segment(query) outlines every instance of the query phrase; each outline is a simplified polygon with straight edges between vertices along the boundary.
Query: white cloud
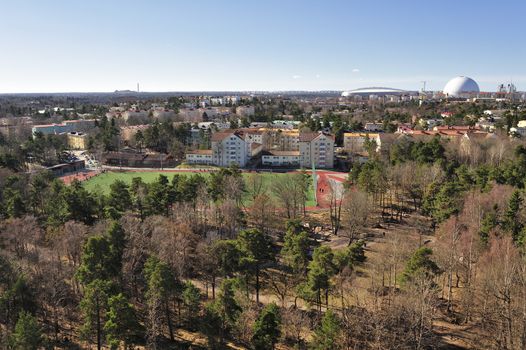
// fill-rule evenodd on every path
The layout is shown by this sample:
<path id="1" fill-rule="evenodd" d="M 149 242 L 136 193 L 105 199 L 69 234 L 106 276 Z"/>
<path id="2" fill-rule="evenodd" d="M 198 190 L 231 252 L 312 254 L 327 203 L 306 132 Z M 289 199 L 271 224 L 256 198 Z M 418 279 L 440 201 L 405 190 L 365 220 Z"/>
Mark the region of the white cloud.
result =
<path id="1" fill-rule="evenodd" d="M 352 73 L 359 73 L 360 71 L 361 70 L 357 68 L 353 68 L 355 69 L 352 69 Z"/>
<path id="2" fill-rule="evenodd" d="M 315 78 L 316 77 L 318 79 L 321 77 L 320 74 L 316 74 Z"/>
<path id="3" fill-rule="evenodd" d="M 295 79 L 300 79 L 303 77 L 300 75 L 293 75 L 292 78 Z"/>

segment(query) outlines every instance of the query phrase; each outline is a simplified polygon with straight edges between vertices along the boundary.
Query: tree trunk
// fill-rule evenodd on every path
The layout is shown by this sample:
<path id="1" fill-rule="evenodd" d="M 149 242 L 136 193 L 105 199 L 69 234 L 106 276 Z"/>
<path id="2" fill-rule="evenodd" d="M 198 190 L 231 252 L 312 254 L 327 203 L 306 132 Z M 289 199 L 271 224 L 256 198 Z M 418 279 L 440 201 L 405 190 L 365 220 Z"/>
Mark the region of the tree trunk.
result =
<path id="1" fill-rule="evenodd" d="M 97 323 L 96 327 L 97 337 L 97 349 L 100 350 L 101 350 L 102 346 L 101 341 L 101 325 L 100 308 L 99 299 L 97 296 L 96 301 L 96 313 Z"/>
<path id="2" fill-rule="evenodd" d="M 216 279 L 217 278 L 213 277 L 212 282 L 212 299 L 215 300 L 215 293 Z"/>
<path id="3" fill-rule="evenodd" d="M 169 308 L 168 301 L 166 300 L 164 301 L 165 305 L 165 315 L 167 322 L 169 332 L 170 340 L 173 341 L 174 341 L 174 336 L 172 322 Z"/>
<path id="4" fill-rule="evenodd" d="M 259 271 L 259 267 L 256 267 L 256 303 L 259 304 L 259 287 L 260 289 L 259 282 L 259 275 L 260 275 Z"/>

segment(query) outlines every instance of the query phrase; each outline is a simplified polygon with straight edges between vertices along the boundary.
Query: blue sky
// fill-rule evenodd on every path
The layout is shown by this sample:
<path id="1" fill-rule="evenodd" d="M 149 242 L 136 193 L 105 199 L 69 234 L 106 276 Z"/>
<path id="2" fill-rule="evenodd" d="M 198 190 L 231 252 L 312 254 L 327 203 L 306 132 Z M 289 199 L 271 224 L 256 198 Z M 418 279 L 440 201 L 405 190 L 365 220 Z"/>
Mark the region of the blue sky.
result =
<path id="1" fill-rule="evenodd" d="M 497 84 L 513 80 L 519 89 L 526 90 L 525 1 L 449 0 L 434 1 L 392 0 L 317 0 L 186 0 L 126 0 L 0 0 L 0 92 L 112 91 L 116 89 L 135 89 L 137 81 L 143 91 L 244 90 L 339 90 L 370 86 L 382 86 L 419 89 L 424 79 L 429 89 L 441 89 L 448 79 L 457 75 L 473 77 L 485 91 L 494 91 Z"/>

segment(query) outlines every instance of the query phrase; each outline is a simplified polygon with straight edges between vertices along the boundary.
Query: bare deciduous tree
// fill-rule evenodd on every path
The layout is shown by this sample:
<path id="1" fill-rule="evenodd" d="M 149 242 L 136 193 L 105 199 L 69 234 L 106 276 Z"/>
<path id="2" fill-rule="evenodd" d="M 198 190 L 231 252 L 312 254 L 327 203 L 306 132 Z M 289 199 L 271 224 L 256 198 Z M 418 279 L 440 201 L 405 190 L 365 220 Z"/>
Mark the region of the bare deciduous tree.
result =
<path id="1" fill-rule="evenodd" d="M 368 220 L 370 217 L 373 206 L 369 197 L 365 192 L 358 190 L 353 190 L 347 192 L 343 202 L 344 219 L 345 227 L 342 231 L 345 237 L 349 238 L 349 245 L 356 239 L 358 234 L 367 224 Z"/>

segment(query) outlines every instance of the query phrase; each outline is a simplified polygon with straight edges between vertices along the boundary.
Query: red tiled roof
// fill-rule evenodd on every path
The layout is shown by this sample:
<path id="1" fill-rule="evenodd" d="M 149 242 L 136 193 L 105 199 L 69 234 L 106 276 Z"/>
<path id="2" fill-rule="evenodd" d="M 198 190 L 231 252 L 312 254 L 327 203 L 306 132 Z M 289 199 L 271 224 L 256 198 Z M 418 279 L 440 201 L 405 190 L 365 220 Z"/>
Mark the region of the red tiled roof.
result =
<path id="1" fill-rule="evenodd" d="M 299 141 L 302 142 L 310 142 L 314 140 L 321 135 L 323 135 L 334 140 L 334 136 L 329 134 L 320 132 L 320 133 L 311 132 L 309 133 L 300 133 L 299 137 Z"/>
<path id="2" fill-rule="evenodd" d="M 219 142 L 232 135 L 233 134 L 237 136 L 238 137 L 240 137 L 240 132 L 232 130 L 233 131 L 226 131 L 218 132 L 214 132 L 211 137 L 211 141 L 214 142 Z"/>

